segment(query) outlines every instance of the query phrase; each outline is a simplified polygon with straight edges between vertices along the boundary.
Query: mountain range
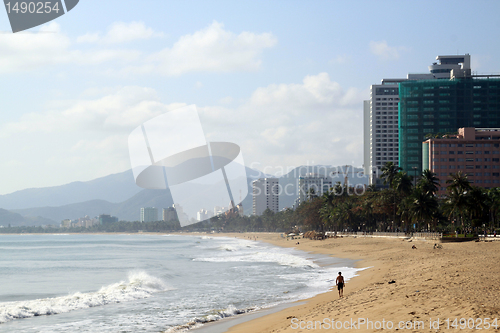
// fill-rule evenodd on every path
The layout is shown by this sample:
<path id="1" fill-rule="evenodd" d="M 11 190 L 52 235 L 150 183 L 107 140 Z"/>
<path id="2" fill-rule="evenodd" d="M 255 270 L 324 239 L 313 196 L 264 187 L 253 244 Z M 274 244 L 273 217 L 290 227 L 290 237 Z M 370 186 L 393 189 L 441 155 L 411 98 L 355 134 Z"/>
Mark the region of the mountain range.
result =
<path id="1" fill-rule="evenodd" d="M 174 203 L 169 190 L 160 190 L 142 189 L 135 184 L 131 169 L 124 172 L 110 175 L 85 182 L 74 182 L 59 186 L 40 188 L 26 189 L 0 196 L 0 225 L 24 226 L 31 225 L 59 225 L 62 219 L 77 219 L 86 215 L 93 217 L 103 214 L 117 216 L 120 220 L 133 221 L 139 220 L 140 207 L 158 207 L 161 218 L 161 208 L 169 207 Z M 280 209 L 292 207 L 298 194 L 298 177 L 313 173 L 332 177 L 334 182 L 338 181 L 344 183 L 346 171 L 349 184 L 367 184 L 367 177 L 362 174 L 362 169 L 348 166 L 341 167 L 325 166 L 300 166 L 278 178 L 281 188 L 287 188 L 287 193 L 282 192 L 279 197 Z M 274 176 L 266 175 L 261 172 L 247 167 L 247 173 L 248 195 L 244 198 L 238 198 L 236 193 L 235 201 L 241 201 L 246 215 L 252 214 L 252 195 L 251 182 L 257 178 Z M 191 197 L 202 194 L 204 185 L 199 184 L 190 184 L 184 190 L 183 196 Z M 202 198 L 207 204 L 206 210 L 213 207 L 210 196 L 206 196 Z"/>

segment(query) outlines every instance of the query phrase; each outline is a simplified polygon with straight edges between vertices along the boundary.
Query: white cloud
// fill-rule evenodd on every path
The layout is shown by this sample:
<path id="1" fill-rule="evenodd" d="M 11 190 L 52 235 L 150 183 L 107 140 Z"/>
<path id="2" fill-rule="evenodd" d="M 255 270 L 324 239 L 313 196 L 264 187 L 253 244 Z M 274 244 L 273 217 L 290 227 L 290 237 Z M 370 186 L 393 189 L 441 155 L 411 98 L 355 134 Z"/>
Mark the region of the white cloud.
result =
<path id="1" fill-rule="evenodd" d="M 134 47 L 117 48 L 124 43 L 148 39 L 164 35 L 146 26 L 141 22 L 124 23 L 120 22 L 114 23 L 104 35 L 97 33 L 88 33 L 73 40 L 64 33 L 55 21 L 41 27 L 38 33 L 28 32 L 17 34 L 0 34 L 0 73 L 20 72 L 60 65 L 98 66 L 105 63 L 108 65 L 103 73 L 126 75 L 132 74 L 139 75 L 160 73 L 164 75 L 175 76 L 186 73 L 203 71 L 211 72 L 250 71 L 260 68 L 261 62 L 261 55 L 264 49 L 274 46 L 278 40 L 270 33 L 257 34 L 249 32 L 243 32 L 238 35 L 224 29 L 223 24 L 216 22 L 195 33 L 182 36 L 169 48 L 147 54 Z M 90 44 L 92 48 L 86 47 L 84 43 Z"/>
<path id="2" fill-rule="evenodd" d="M 117 89 L 114 93 L 103 96 L 99 98 L 78 100 L 70 102 L 70 105 L 62 108 L 55 107 L 44 112 L 33 112 L 22 115 L 18 121 L 5 124 L 0 129 L 0 137 L 7 138 L 16 134 L 39 133 L 70 133 L 75 131 L 86 132 L 114 133 L 118 131 L 127 132 L 146 120 L 183 105 L 177 104 L 166 105 L 160 101 L 154 89 L 134 86 L 128 86 Z"/>
<path id="3" fill-rule="evenodd" d="M 262 52 L 265 48 L 270 48 L 276 44 L 277 40 L 271 33 L 267 33 L 257 34 L 249 32 L 243 32 L 238 35 L 224 29 L 224 25 L 214 21 L 210 26 L 194 33 L 182 36 L 171 48 L 166 48 L 156 53 L 151 55 L 148 59 L 153 65 L 155 69 L 166 75 L 179 75 L 190 72 L 199 71 L 219 72 L 240 71 L 249 71 L 258 69 L 261 63 L 260 56 Z M 152 70 L 151 66 L 146 70 Z"/>
<path id="4" fill-rule="evenodd" d="M 406 48 L 404 47 L 395 47 L 389 46 L 385 40 L 383 41 L 378 42 L 374 41 L 371 41 L 369 45 L 370 49 L 370 52 L 375 55 L 381 60 L 387 61 L 388 60 L 395 60 L 399 59 L 400 55 L 401 52 L 406 50 Z"/>
<path id="5" fill-rule="evenodd" d="M 13 186 L 12 190 L 27 187 L 52 186 L 78 180 L 87 180 L 130 169 L 127 143 L 130 132 L 145 121 L 156 116 L 185 105 L 181 103 L 165 104 L 160 101 L 154 89 L 134 86 L 112 89 L 102 89 L 101 94 L 96 90 L 91 91 L 92 97 L 69 101 L 57 101 L 50 103 L 52 108 L 23 115 L 16 121 L 7 123 L 0 127 L 0 144 L 4 158 L 0 163 L 1 170 L 12 175 L 16 182 L 11 184 L 6 184 L 3 189 L 8 191 L 9 186 Z"/>
<path id="6" fill-rule="evenodd" d="M 297 166 L 316 163 L 339 165 L 347 163 L 351 164 L 353 159 L 361 165 L 362 151 L 353 147 L 362 147 L 362 100 L 366 98 L 366 92 L 361 92 L 353 88 L 345 89 L 331 79 L 326 72 L 315 75 L 306 76 L 301 84 L 275 84 L 256 89 L 247 102 L 235 108 L 217 107 L 200 108 L 200 119 L 204 122 L 207 139 L 211 141 L 233 141 L 241 146 L 247 164 L 254 162 L 260 163 L 260 167 L 269 166 Z"/>
<path id="7" fill-rule="evenodd" d="M 0 73 L 13 72 L 19 70 L 25 71 L 44 66 L 71 62 L 71 55 L 67 52 L 71 43 L 70 39 L 60 31 L 60 26 L 54 21 L 49 24 L 41 27 L 38 33 L 27 32 L 16 34 L 0 34 Z"/>
<path id="8" fill-rule="evenodd" d="M 233 142 L 241 146 L 246 163 L 262 169 L 266 166 L 277 167 L 298 166 L 308 164 L 325 164 L 342 165 L 356 160 L 361 165 L 362 151 L 362 101 L 366 92 L 360 92 L 355 89 L 345 89 L 339 84 L 333 81 L 327 73 L 306 76 L 301 83 L 275 84 L 256 89 L 246 101 L 233 107 L 213 106 L 198 106 L 200 117 L 207 140 Z M 0 144 L 3 148 L 2 153 L 7 157 L 1 165 L 4 171 L 23 183 L 15 183 L 18 187 L 55 185 L 77 180 L 88 180 L 130 168 L 127 143 L 128 134 L 140 124 L 161 114 L 185 105 L 181 103 L 166 104 L 161 101 L 154 89 L 135 86 L 117 88 L 93 89 L 85 92 L 85 98 L 69 101 L 57 101 L 50 103 L 50 109 L 22 115 L 18 121 L 8 123 L 0 127 Z M 36 161 L 36 172 L 33 172 L 33 161 Z"/>
<path id="9" fill-rule="evenodd" d="M 143 22 L 132 22 L 128 23 L 122 22 L 114 22 L 109 28 L 106 34 L 102 37 L 100 33 L 88 33 L 77 38 L 77 42 L 82 43 L 94 43 L 113 44 L 124 43 L 136 40 L 147 39 L 154 37 L 159 37 L 163 36 L 163 33 L 155 32 L 152 28 L 146 27 Z"/>
<path id="10" fill-rule="evenodd" d="M 25 32 L 17 34 L 0 34 L 0 73 L 19 72 L 25 72 L 41 68 L 64 64 L 91 65 L 96 65 L 108 62 L 116 62 L 119 64 L 128 63 L 138 60 L 141 54 L 139 50 L 115 49 L 107 49 L 103 48 L 92 50 L 80 50 L 72 48 L 73 44 L 71 40 L 66 34 L 61 31 L 59 24 L 54 21 L 41 27 L 39 32 Z"/>

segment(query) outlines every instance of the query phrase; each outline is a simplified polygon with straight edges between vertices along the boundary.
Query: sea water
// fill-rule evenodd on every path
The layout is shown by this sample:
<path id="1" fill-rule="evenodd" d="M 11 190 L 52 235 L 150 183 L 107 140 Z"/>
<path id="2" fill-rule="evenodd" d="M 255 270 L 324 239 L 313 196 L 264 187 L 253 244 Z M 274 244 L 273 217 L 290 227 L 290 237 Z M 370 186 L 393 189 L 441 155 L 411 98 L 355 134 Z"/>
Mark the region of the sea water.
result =
<path id="1" fill-rule="evenodd" d="M 357 274 L 352 261 L 344 260 L 309 254 L 295 249 L 276 247 L 259 241 L 221 237 L 135 234 L 131 235 L 69 235 L 0 235 L 0 332 L 176 332 L 198 327 L 208 322 L 309 297 L 328 290 L 334 285 L 338 270 L 343 272 L 346 280 Z"/>

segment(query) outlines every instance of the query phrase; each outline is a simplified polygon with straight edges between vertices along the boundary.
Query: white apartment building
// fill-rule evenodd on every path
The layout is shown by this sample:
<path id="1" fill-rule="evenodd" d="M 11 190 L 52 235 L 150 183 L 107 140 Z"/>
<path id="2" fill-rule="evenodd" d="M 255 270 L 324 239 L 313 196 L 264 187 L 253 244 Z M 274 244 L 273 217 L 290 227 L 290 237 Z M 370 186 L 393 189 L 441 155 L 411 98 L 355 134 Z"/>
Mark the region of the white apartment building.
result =
<path id="1" fill-rule="evenodd" d="M 422 80 L 449 79 L 453 76 L 459 77 L 462 75 L 470 74 L 470 55 L 466 55 L 439 56 L 435 57 L 437 61 L 428 67 L 430 73 L 414 74 L 408 74 L 407 78 L 393 79 L 383 79 L 380 85 L 372 85 L 370 91 L 370 100 L 364 101 L 363 107 L 364 117 L 364 124 L 363 128 L 364 134 L 364 173 L 369 176 L 370 184 L 383 185 L 380 178 L 382 167 L 388 162 L 392 162 L 397 166 L 399 162 L 398 104 L 399 102 L 399 83 L 408 80 Z"/>
<path id="2" fill-rule="evenodd" d="M 298 184 L 299 193 L 298 200 L 295 205 L 298 207 L 301 203 L 306 201 L 311 190 L 313 190 L 316 196 L 320 196 L 324 193 L 328 192 L 333 186 L 333 181 L 331 178 L 321 175 L 311 174 L 307 174 L 307 175 L 299 177 Z"/>
<path id="3" fill-rule="evenodd" d="M 268 208 L 276 214 L 279 210 L 279 182 L 278 178 L 261 178 L 256 180 L 252 182 L 253 192 L 253 215 L 260 215 Z"/>
<path id="4" fill-rule="evenodd" d="M 213 211 L 207 210 L 201 209 L 201 210 L 197 212 L 197 221 L 203 221 L 209 219 L 215 215 L 211 212 Z"/>
<path id="5" fill-rule="evenodd" d="M 365 170 L 365 174 L 369 176 L 370 184 L 375 184 L 381 173 L 381 168 L 388 162 L 392 162 L 398 166 L 398 120 L 399 82 L 405 81 L 405 79 L 383 79 L 381 85 L 372 85 L 370 91 L 370 100 L 364 102 L 364 154 L 365 160 L 364 164 Z"/>
<path id="6" fill-rule="evenodd" d="M 158 209 L 154 207 L 142 207 L 140 211 L 140 222 L 151 222 L 158 221 Z"/>

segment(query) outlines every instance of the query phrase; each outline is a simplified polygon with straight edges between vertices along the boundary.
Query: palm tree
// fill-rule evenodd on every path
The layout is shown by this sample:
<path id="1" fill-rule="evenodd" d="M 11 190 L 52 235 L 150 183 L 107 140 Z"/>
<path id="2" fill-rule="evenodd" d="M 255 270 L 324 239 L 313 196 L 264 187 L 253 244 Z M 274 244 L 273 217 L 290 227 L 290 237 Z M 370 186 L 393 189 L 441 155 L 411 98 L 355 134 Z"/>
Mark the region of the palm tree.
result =
<path id="1" fill-rule="evenodd" d="M 456 172 L 458 173 L 452 174 L 450 175 L 448 180 L 445 182 L 450 185 L 448 185 L 448 190 L 453 191 L 451 190 L 456 190 L 460 193 L 464 193 L 472 188 L 471 187 L 471 186 L 466 174 L 465 174 L 461 171 Z"/>
<path id="2" fill-rule="evenodd" d="M 406 196 L 410 194 L 412 190 L 412 186 L 413 188 L 411 177 L 405 172 L 399 172 L 396 176 L 393 182 L 394 182 L 395 187 L 396 191 L 402 195 Z"/>
<path id="3" fill-rule="evenodd" d="M 427 169 L 423 171 L 421 178 L 419 182 L 419 186 L 425 193 L 429 193 L 433 195 L 435 195 L 439 188 L 439 178 L 437 178 L 435 173 L 434 173 L 428 169 Z"/>
<path id="4" fill-rule="evenodd" d="M 467 205 L 467 209 L 469 216 L 475 227 L 480 227 L 487 218 L 487 213 L 489 212 L 491 204 L 488 196 L 485 190 L 481 188 L 474 186 L 468 193 L 467 198 L 468 200 Z"/>
<path id="5" fill-rule="evenodd" d="M 383 175 L 380 177 L 384 179 L 384 184 L 389 184 L 389 188 L 392 188 L 393 184 L 393 182 L 398 172 L 402 170 L 401 168 L 396 166 L 393 162 L 387 162 L 381 170 Z"/>
<path id="6" fill-rule="evenodd" d="M 500 187 L 495 187 L 497 188 L 493 188 L 488 191 L 488 195 L 490 202 L 490 222 L 493 229 L 496 228 L 496 224 L 497 218 L 500 212 Z"/>
<path id="7" fill-rule="evenodd" d="M 316 192 L 314 189 L 314 188 L 311 187 L 307 192 L 307 197 L 309 201 L 310 201 L 317 197 Z"/>
<path id="8" fill-rule="evenodd" d="M 409 208 L 410 212 L 410 216 L 414 222 L 418 224 L 421 221 L 425 223 L 431 221 L 435 216 L 438 209 L 438 202 L 435 196 L 432 195 L 423 191 L 419 187 L 413 193 Z"/>

